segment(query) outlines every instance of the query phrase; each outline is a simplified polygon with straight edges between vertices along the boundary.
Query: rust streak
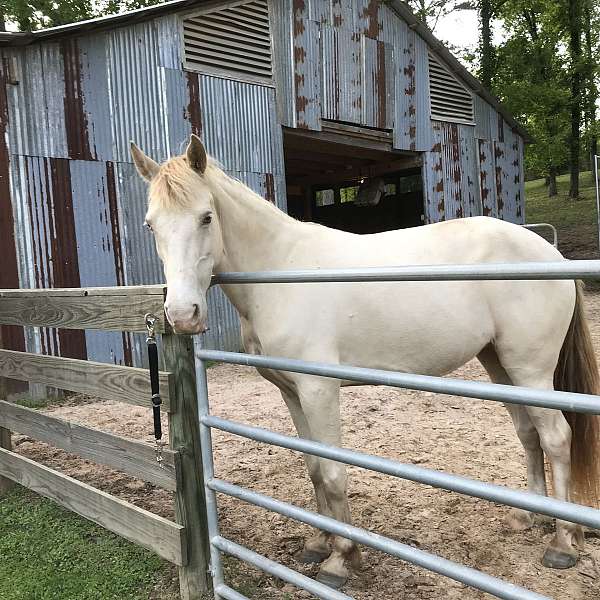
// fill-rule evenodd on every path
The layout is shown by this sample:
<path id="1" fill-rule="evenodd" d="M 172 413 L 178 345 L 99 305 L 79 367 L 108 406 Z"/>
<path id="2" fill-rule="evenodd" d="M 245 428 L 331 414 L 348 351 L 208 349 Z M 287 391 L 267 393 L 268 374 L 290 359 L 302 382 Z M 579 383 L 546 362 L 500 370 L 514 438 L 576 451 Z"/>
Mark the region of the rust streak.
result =
<path id="1" fill-rule="evenodd" d="M 69 157 L 73 159 L 86 160 L 94 160 L 90 148 L 87 116 L 84 107 L 84 99 L 82 87 L 81 64 L 77 39 L 67 39 L 62 41 L 60 45 L 64 68 L 64 101 L 65 125 Z"/>
<path id="2" fill-rule="evenodd" d="M 189 101 L 187 108 L 187 113 L 184 118 L 190 121 L 192 133 L 200 137 L 202 133 L 202 114 L 200 98 L 200 87 L 198 73 L 186 72 Z"/>
<path id="3" fill-rule="evenodd" d="M 275 193 L 274 177 L 272 173 L 265 173 L 265 199 L 273 204 L 276 202 Z"/>
<path id="4" fill-rule="evenodd" d="M 364 8 L 360 16 L 367 21 L 367 25 L 363 32 L 366 36 L 376 40 L 383 27 L 379 20 L 379 16 L 380 0 L 369 0 L 367 4 Z"/>

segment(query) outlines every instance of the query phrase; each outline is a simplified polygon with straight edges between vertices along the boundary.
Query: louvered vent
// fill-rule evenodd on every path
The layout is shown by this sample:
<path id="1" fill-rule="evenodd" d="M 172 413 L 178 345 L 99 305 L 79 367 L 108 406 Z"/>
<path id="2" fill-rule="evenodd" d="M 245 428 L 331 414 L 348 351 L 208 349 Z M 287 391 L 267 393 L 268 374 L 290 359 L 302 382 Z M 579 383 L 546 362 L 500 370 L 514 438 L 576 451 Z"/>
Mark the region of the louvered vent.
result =
<path id="1" fill-rule="evenodd" d="M 184 18 L 185 67 L 190 70 L 205 72 L 230 72 L 260 79 L 272 79 L 271 41 L 267 0 L 254 0 L 225 8 Z"/>
<path id="2" fill-rule="evenodd" d="M 430 53 L 429 58 L 429 78 L 430 90 L 431 118 L 441 120 L 473 123 L 474 119 L 473 98 L 472 93 Z"/>

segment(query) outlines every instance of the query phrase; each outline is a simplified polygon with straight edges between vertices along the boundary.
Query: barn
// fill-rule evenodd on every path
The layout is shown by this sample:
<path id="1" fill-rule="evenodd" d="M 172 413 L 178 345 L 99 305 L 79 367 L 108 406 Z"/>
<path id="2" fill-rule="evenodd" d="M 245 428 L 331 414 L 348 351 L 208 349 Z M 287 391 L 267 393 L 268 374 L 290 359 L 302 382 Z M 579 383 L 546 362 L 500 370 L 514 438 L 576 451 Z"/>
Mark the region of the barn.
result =
<path id="1" fill-rule="evenodd" d="M 178 0 L 120 15 L 33 32 L 0 34 L 1 69 L 0 94 L 0 228 L 1 253 L 0 288 L 72 287 L 153 284 L 163 280 L 151 237 L 142 226 L 145 209 L 145 186 L 135 172 L 127 147 L 131 138 L 158 161 L 182 152 L 191 131 L 201 136 L 211 154 L 221 162 L 226 171 L 293 216 L 358 233 L 373 232 L 483 213 L 522 224 L 524 218 L 523 149 L 527 134 L 516 121 L 399 0 Z M 2 327 L 2 347 L 117 363 L 142 364 L 143 339 L 125 334 Z M 211 329 L 205 344 L 226 349 L 240 348 L 238 317 L 218 288 L 210 292 Z"/>

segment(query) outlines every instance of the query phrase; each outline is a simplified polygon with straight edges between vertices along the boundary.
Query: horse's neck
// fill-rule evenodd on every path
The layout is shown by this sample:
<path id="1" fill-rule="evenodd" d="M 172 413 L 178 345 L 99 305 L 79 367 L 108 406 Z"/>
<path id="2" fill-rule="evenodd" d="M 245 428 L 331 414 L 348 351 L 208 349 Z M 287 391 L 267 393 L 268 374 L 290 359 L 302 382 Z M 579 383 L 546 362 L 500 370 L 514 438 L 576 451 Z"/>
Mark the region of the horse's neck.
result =
<path id="1" fill-rule="evenodd" d="M 214 265 L 215 273 L 230 272 L 242 272 L 281 269 L 293 246 L 303 233 L 305 226 L 277 209 L 236 181 L 228 177 L 220 177 L 216 189 L 216 201 L 223 242 L 223 253 L 221 259 Z M 247 285 L 224 286 L 225 293 L 244 317 L 249 313 L 247 304 L 250 300 Z"/>

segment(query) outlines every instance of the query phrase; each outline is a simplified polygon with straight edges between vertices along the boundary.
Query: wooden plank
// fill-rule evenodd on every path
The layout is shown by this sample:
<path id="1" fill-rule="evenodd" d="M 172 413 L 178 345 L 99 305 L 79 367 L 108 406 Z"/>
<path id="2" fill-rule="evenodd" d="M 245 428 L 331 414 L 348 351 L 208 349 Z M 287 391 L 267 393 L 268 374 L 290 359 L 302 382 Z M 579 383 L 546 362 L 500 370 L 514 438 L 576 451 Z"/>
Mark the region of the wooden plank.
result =
<path id="1" fill-rule="evenodd" d="M 8 350 L 0 350 L 0 376 L 47 385 L 53 387 L 86 394 L 103 399 L 125 402 L 131 404 L 151 408 L 151 393 L 149 373 L 146 369 L 128 367 L 90 361 L 34 354 Z M 174 411 L 175 407 L 172 402 L 174 383 L 173 375 L 160 371 L 160 386 L 163 408 L 168 411 Z"/>
<path id="2" fill-rule="evenodd" d="M 209 549 L 203 479 L 195 379 L 195 364 L 192 338 L 188 336 L 170 335 L 162 336 L 165 366 L 173 372 L 176 384 L 175 391 L 178 411 L 169 416 L 169 436 L 171 448 L 179 452 L 181 483 L 175 497 L 176 501 L 175 508 L 176 521 L 186 527 L 188 548 L 187 549 L 188 563 L 179 569 L 180 592 L 182 600 L 199 600 L 210 595 L 211 585 L 209 574 Z"/>
<path id="3" fill-rule="evenodd" d="M 123 286 L 101 287 L 75 288 L 40 288 L 18 289 L 0 289 L 0 298 L 5 297 L 26 297 L 49 296 L 71 297 L 76 296 L 128 296 L 151 295 L 164 295 L 166 291 L 166 287 L 162 284 L 147 286 Z"/>
<path id="4" fill-rule="evenodd" d="M 177 565 L 184 565 L 187 559 L 186 554 L 185 531 L 182 526 L 133 505 L 22 456 L 4 449 L 0 449 L 0 474 L 39 494 L 51 499 L 70 510 L 127 539 L 154 552 L 163 558 Z"/>
<path id="5" fill-rule="evenodd" d="M 105 465 L 172 491 L 176 490 L 175 452 L 163 448 L 163 461 L 160 466 L 156 459 L 154 446 L 140 441 L 132 440 L 73 423 L 4 401 L 0 401 L 0 425 L 4 427 L 57 447 L 97 463 Z M 149 410 L 149 424 L 152 416 Z"/>
<path id="6" fill-rule="evenodd" d="M 68 329 L 96 329 L 145 332 L 144 314 L 153 313 L 157 318 L 156 330 L 158 334 L 165 331 L 164 305 L 162 294 L 120 295 L 55 296 L 47 293 L 32 293 L 15 297 L 7 296 L 0 298 L 0 324 L 54 327 Z"/>

